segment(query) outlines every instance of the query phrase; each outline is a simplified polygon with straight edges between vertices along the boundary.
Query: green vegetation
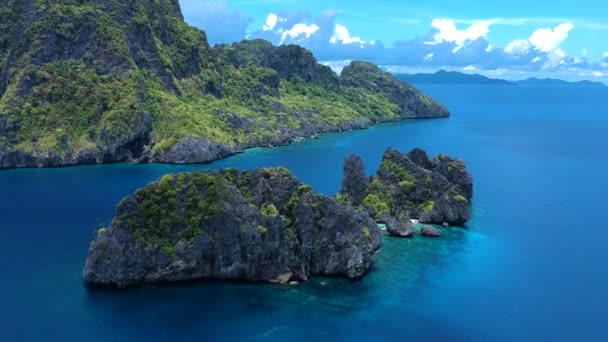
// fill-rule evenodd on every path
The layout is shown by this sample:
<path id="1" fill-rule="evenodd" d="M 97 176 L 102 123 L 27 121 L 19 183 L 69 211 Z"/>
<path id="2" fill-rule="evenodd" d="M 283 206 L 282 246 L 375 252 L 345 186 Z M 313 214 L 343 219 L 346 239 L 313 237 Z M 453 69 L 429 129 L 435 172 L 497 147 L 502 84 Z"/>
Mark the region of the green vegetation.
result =
<path id="1" fill-rule="evenodd" d="M 164 247 L 164 250 L 171 259 L 175 259 L 176 258 L 175 251 L 173 246 L 168 245 Z"/>
<path id="2" fill-rule="evenodd" d="M 298 134 L 311 124 L 337 130 L 346 124 L 395 120 L 400 118 L 402 110 L 395 99 L 414 94 L 412 98 L 427 107 L 434 103 L 379 69 L 365 63 L 355 63 L 342 78 L 318 64 L 310 52 L 295 46 L 274 47 L 268 42 L 260 40 L 210 47 L 203 32 L 184 23 L 176 0 L 135 1 L 127 2 L 113 0 L 91 1 L 61 0 L 56 1 L 36 0 L 34 7 L 22 13 L 11 10 L 13 4 L 0 8 L 0 46 L 9 48 L 0 50 L 0 70 L 9 70 L 8 85 L 0 87 L 0 112 L 16 129 L 2 137 L 0 143 L 38 155 L 53 153 L 63 156 L 84 150 L 105 152 L 149 130 L 144 123 L 148 112 L 152 119 L 153 154 L 162 155 L 187 136 L 201 137 L 233 147 L 274 143 L 286 128 Z M 11 35 L 16 24 L 25 25 L 24 35 L 17 37 Z M 62 42 L 60 47 L 49 46 L 52 42 Z M 16 57 L 8 60 L 8 50 Z"/>
<path id="3" fill-rule="evenodd" d="M 453 199 L 456 201 L 460 202 L 464 202 L 468 203 L 468 200 L 462 195 L 458 194 L 458 195 L 453 196 Z"/>
<path id="4" fill-rule="evenodd" d="M 372 181 L 367 188 L 367 194 L 363 201 L 363 205 L 368 208 L 372 208 L 377 216 L 378 215 L 390 213 L 393 207 L 393 199 L 391 194 L 376 176 Z"/>
<path id="5" fill-rule="evenodd" d="M 435 207 L 435 202 L 431 200 L 430 200 L 421 204 L 419 208 L 425 213 L 430 213 Z"/>
<path id="6" fill-rule="evenodd" d="M 263 234 L 267 233 L 268 229 L 265 226 L 261 225 L 257 225 L 259 226 L 255 229 L 261 234 Z"/>
<path id="7" fill-rule="evenodd" d="M 364 226 L 362 230 L 365 237 L 371 240 L 371 233 L 369 227 L 365 226 Z"/>
<path id="8" fill-rule="evenodd" d="M 308 185 L 301 185 L 298 189 L 298 193 L 301 194 L 308 193 L 312 193 L 313 191 L 312 187 Z"/>
<path id="9" fill-rule="evenodd" d="M 378 214 L 382 214 L 389 213 L 390 211 L 390 204 L 385 201 L 386 200 L 382 198 L 375 194 L 370 194 L 365 197 L 363 202 L 364 206 L 371 208 L 373 208 L 375 213 Z"/>
<path id="10" fill-rule="evenodd" d="M 267 205 L 262 207 L 260 210 L 260 214 L 263 216 L 273 218 L 277 217 L 279 214 L 279 212 L 274 204 L 271 203 Z"/>
<path id="11" fill-rule="evenodd" d="M 131 210 L 116 219 L 126 222 L 136 238 L 148 246 L 165 246 L 171 238 L 182 239 L 192 242 L 194 238 L 202 234 L 204 225 L 218 212 L 225 209 L 225 197 L 229 184 L 228 180 L 218 174 L 193 173 L 188 176 L 184 175 L 175 176 L 171 175 L 163 176 L 158 183 L 154 183 L 136 192 L 134 197 L 140 210 Z M 121 207 L 132 205 L 126 200 L 119 204 L 119 213 Z"/>
<path id="12" fill-rule="evenodd" d="M 343 204 L 349 203 L 350 201 L 349 195 L 347 193 L 339 192 L 341 193 L 337 193 L 335 197 L 337 201 Z"/>
<path id="13" fill-rule="evenodd" d="M 254 182 L 261 177 L 273 178 L 280 177 L 289 182 L 293 176 L 286 168 L 274 168 L 241 173 L 233 169 L 215 173 L 199 172 L 163 175 L 157 182 L 151 183 L 120 203 L 117 209 L 118 214 L 113 223 L 114 227 L 123 224 L 131 230 L 138 241 L 151 248 L 173 246 L 179 241 L 185 241 L 192 244 L 196 238 L 202 235 L 212 236 L 213 232 L 208 229 L 217 214 L 230 212 L 236 189 L 249 201 L 249 206 L 259 213 L 261 221 L 257 220 L 252 223 L 242 223 L 238 228 L 244 232 L 255 229 L 259 234 L 267 234 L 269 225 L 259 224 L 265 220 L 281 218 L 285 236 L 292 241 L 298 240 L 294 224 L 296 207 L 300 201 L 300 196 L 315 196 L 310 186 L 304 185 L 295 188 L 288 203 L 282 206 L 269 202 L 259 205 L 245 195 L 247 189 L 256 186 Z M 320 198 L 312 197 L 317 199 L 311 206 L 316 209 L 320 223 L 323 219 L 323 210 Z"/>
<path id="14" fill-rule="evenodd" d="M 287 226 L 289 227 L 285 228 L 285 234 L 289 240 L 296 241 L 297 239 L 297 235 L 294 228 L 291 226 Z"/>
<path id="15" fill-rule="evenodd" d="M 107 231 L 107 229 L 103 227 L 101 228 L 99 228 L 98 231 L 98 235 L 102 235 L 106 233 Z"/>
<path id="16" fill-rule="evenodd" d="M 406 170 L 401 166 L 395 162 L 389 159 L 384 159 L 380 165 L 380 169 L 390 173 L 394 174 L 400 183 L 403 183 L 403 186 L 407 187 L 411 187 L 415 185 L 415 177 Z"/>

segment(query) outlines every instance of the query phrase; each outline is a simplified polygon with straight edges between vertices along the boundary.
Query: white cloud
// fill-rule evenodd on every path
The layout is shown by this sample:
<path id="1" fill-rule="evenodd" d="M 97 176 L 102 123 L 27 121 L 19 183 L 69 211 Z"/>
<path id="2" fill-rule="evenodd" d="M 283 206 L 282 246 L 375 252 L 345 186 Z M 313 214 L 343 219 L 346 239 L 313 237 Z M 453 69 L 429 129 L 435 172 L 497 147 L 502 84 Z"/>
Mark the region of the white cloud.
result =
<path id="1" fill-rule="evenodd" d="M 548 56 L 548 60 L 546 63 L 543 67 L 544 68 L 554 68 L 559 66 L 565 63 L 566 54 L 562 49 L 558 48 L 548 53 L 547 58 Z"/>
<path id="2" fill-rule="evenodd" d="M 334 33 L 330 39 L 329 42 L 333 44 L 340 42 L 344 45 L 349 44 L 358 43 L 362 45 L 366 43 L 358 37 L 351 37 L 349 31 L 345 26 L 336 23 Z"/>
<path id="3" fill-rule="evenodd" d="M 557 49 L 560 45 L 568 36 L 569 31 L 573 29 L 574 25 L 568 22 L 557 26 L 553 29 L 549 28 L 542 28 L 537 30 L 532 34 L 528 40 L 539 50 L 543 52 L 548 52 Z"/>
<path id="4" fill-rule="evenodd" d="M 456 46 L 452 52 L 456 52 L 462 48 L 467 42 L 475 41 L 479 38 L 486 38 L 489 31 L 489 27 L 499 21 L 499 19 L 493 19 L 476 22 L 471 25 L 467 28 L 463 30 L 458 29 L 454 21 L 449 19 L 434 19 L 431 23 L 431 27 L 438 31 L 433 37 L 434 41 L 427 42 L 424 44 L 433 45 L 440 44 L 445 42 L 454 43 Z"/>
<path id="5" fill-rule="evenodd" d="M 603 56 L 608 58 L 608 51 L 604 53 Z"/>
<path id="6" fill-rule="evenodd" d="M 312 50 L 318 59 L 327 62 L 336 72 L 340 72 L 348 60 L 360 59 L 399 69 L 414 69 L 427 68 L 431 71 L 435 71 L 439 68 L 481 73 L 503 75 L 510 76 L 516 74 L 523 78 L 533 74 L 552 75 L 567 75 L 572 78 L 580 72 L 584 72 L 587 78 L 594 71 L 602 72 L 604 78 L 608 77 L 608 51 L 599 60 L 594 62 L 587 59 L 591 52 L 586 55 L 582 52 L 579 58 L 568 56 L 561 46 L 575 26 L 580 29 L 577 21 L 566 19 L 555 23 L 556 27 L 532 29 L 528 39 L 517 39 L 504 46 L 495 46 L 487 40 L 493 25 L 505 24 L 503 19 L 476 20 L 463 21 L 456 19 L 435 19 L 430 24 L 430 30 L 427 35 L 419 37 L 394 41 L 393 46 L 385 46 L 382 41 L 364 40 L 347 27 L 336 22 L 336 11 L 326 11 L 314 19 L 307 12 L 295 12 L 277 12 L 268 15 L 264 24 L 251 32 L 251 38 L 261 38 L 269 40 L 276 44 L 299 44 Z"/>
<path id="7" fill-rule="evenodd" d="M 514 55 L 516 60 L 520 56 L 530 54 L 532 49 L 535 49 L 535 54 L 540 53 L 546 54 L 546 62 L 542 68 L 554 68 L 565 63 L 566 53 L 559 47 L 564 40 L 568 38 L 568 34 L 575 26 L 571 23 L 567 22 L 557 25 L 554 29 L 548 28 L 542 28 L 535 30 L 528 39 L 517 39 L 508 44 L 504 51 L 510 55 Z M 541 61 L 541 56 L 535 56 L 530 63 L 536 63 Z"/>
<path id="8" fill-rule="evenodd" d="M 598 71 L 594 71 L 590 74 L 592 74 L 592 76 L 597 77 L 602 77 L 605 75 L 602 72 Z"/>
<path id="9" fill-rule="evenodd" d="M 279 18 L 276 14 L 272 13 L 270 13 L 267 18 L 266 20 L 266 24 L 264 25 L 263 26 L 263 31 L 269 31 L 273 30 L 277 23 Z"/>
<path id="10" fill-rule="evenodd" d="M 306 38 L 310 38 L 313 34 L 319 30 L 319 26 L 315 24 L 308 25 L 301 23 L 299 23 L 294 25 L 291 29 L 283 32 L 282 34 L 280 43 L 283 44 L 288 37 L 294 40 L 304 34 Z"/>
<path id="11" fill-rule="evenodd" d="M 529 41 L 525 39 L 518 39 L 508 44 L 504 51 L 510 54 L 515 55 L 519 55 L 523 54 L 530 49 L 531 45 Z"/>

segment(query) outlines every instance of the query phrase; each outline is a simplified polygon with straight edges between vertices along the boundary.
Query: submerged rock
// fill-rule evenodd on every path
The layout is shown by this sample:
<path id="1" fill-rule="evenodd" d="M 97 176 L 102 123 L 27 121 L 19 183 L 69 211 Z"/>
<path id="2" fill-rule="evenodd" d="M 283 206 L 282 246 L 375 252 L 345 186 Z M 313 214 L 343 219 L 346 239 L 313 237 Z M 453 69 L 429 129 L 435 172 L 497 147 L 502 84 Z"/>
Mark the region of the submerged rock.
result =
<path id="1" fill-rule="evenodd" d="M 188 173 L 164 176 L 160 181 L 149 185 L 126 198 L 118 205 L 115 218 L 110 228 L 101 230 L 91 245 L 84 270 L 84 279 L 90 284 L 117 287 L 126 287 L 152 283 L 205 279 L 264 281 L 305 281 L 315 275 L 355 278 L 363 276 L 371 266 L 372 256 L 381 246 L 381 233 L 366 211 L 313 192 L 311 188 L 301 183 L 288 170 L 280 168 L 240 172 L 228 170 L 217 173 Z"/>
<path id="2" fill-rule="evenodd" d="M 438 237 L 442 236 L 442 234 L 440 230 L 431 226 L 427 225 L 426 225 L 422 227 L 421 232 L 421 236 L 428 237 Z"/>

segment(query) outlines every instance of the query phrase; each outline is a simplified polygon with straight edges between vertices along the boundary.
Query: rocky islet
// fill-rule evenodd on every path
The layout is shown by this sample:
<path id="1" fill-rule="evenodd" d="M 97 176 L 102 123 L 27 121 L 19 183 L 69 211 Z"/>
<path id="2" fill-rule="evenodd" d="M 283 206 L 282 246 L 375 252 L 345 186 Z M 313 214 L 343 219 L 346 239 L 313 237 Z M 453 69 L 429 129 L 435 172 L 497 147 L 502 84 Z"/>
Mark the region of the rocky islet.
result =
<path id="1" fill-rule="evenodd" d="M 366 178 L 362 160 L 355 156 L 347 157 L 344 167 L 343 191 L 332 197 L 319 195 L 284 168 L 262 169 L 241 172 L 232 169 L 209 173 L 199 172 L 165 176 L 124 199 L 117 207 L 116 215 L 110 227 L 101 229 L 91 245 L 84 270 L 84 278 L 88 284 L 123 288 L 153 283 L 206 279 L 236 280 L 287 283 L 293 281 L 305 281 L 314 276 L 333 276 L 353 279 L 363 277 L 373 264 L 373 255 L 380 249 L 382 238 L 378 223 L 386 224 L 389 235 L 413 238 L 416 234 L 410 219 L 418 219 L 422 223 L 449 222 L 453 224 L 464 224 L 468 218 L 467 214 L 472 195 L 472 180 L 463 163 L 442 155 L 430 160 L 422 150 L 416 149 L 405 155 L 389 148 L 376 176 Z M 384 191 L 381 204 L 369 200 L 370 196 L 378 196 L 378 187 Z M 395 187 L 405 176 L 413 185 Z M 428 201 L 439 203 L 436 207 L 424 210 Z M 437 185 L 423 181 L 428 177 L 439 180 Z M 455 196 L 456 192 L 464 194 L 466 202 Z M 421 234 L 428 237 L 429 229 L 423 228 Z M 445 168 L 446 163 L 454 166 Z"/>

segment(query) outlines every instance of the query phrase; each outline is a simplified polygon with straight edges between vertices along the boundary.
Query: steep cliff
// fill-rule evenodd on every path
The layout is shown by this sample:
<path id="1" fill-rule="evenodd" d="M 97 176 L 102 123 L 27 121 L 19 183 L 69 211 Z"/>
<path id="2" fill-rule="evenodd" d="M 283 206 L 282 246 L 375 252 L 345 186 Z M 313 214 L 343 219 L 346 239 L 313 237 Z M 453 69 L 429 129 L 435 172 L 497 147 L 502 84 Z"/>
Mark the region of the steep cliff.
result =
<path id="1" fill-rule="evenodd" d="M 417 233 L 409 219 L 420 218 L 423 222 L 462 224 L 469 218 L 468 210 L 472 192 L 472 181 L 462 162 L 441 155 L 431 162 L 423 151 L 417 149 L 407 154 L 388 149 L 377 176 L 365 179 L 362 160 L 354 155 L 345 161 L 343 190 L 334 197 L 321 196 L 295 178 L 287 169 L 281 168 L 240 172 L 233 170 L 207 173 L 199 172 L 165 176 L 124 199 L 117 207 L 116 215 L 110 227 L 100 229 L 90 247 L 83 278 L 90 284 L 117 287 L 126 287 L 152 283 L 205 279 L 287 282 L 291 280 L 306 280 L 315 275 L 361 278 L 371 267 L 373 254 L 380 248 L 381 236 L 377 223 L 385 224 L 389 234 L 400 237 L 414 237 Z M 427 226 L 420 234 L 425 236 L 437 236 L 438 230 Z M 364 195 L 363 204 L 358 204 Z"/>
<path id="2" fill-rule="evenodd" d="M 385 153 L 380 167 L 376 175 L 369 180 L 364 201 L 364 205 L 369 208 L 373 216 L 380 220 L 386 215 L 394 217 L 417 219 L 422 223 L 458 225 L 464 225 L 470 218 L 469 207 L 473 194 L 473 183 L 471 175 L 466 169 L 464 161 L 453 159 L 445 155 L 440 155 L 431 160 L 422 149 L 414 149 L 406 155 L 390 148 Z"/>
<path id="3" fill-rule="evenodd" d="M 136 0 L 127 2 L 112 0 L 2 0 L 0 8 L 0 168 L 48 166 L 125 161 L 182 163 L 205 162 L 224 157 L 248 147 L 287 144 L 300 137 L 311 137 L 319 133 L 364 128 L 373 123 L 416 117 L 439 117 L 449 115 L 445 108 L 370 64 L 354 61 L 341 77 L 319 63 L 309 51 L 294 45 L 276 47 L 264 40 L 245 41 L 231 45 L 209 46 L 204 32 L 184 24 L 178 0 Z"/>
<path id="4" fill-rule="evenodd" d="M 219 173 L 196 173 L 164 176 L 159 182 L 148 185 L 120 203 L 111 228 L 101 230 L 91 246 L 84 271 L 86 281 L 92 284 L 123 287 L 152 283 L 200 279 L 213 279 L 286 282 L 290 280 L 306 280 L 313 275 L 340 276 L 351 278 L 361 277 L 370 267 L 372 254 L 380 247 L 381 239 L 380 232 L 365 210 L 314 193 L 311 188 L 301 183 L 287 169 L 261 169 L 249 172 L 226 170 Z"/>

